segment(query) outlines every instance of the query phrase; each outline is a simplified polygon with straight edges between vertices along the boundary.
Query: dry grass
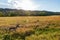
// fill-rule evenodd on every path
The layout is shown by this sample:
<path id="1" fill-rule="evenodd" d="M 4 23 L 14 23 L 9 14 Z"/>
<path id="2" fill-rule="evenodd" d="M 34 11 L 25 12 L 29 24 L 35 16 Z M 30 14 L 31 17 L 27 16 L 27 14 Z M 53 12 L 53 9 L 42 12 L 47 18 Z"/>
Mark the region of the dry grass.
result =
<path id="1" fill-rule="evenodd" d="M 25 30 L 26 28 L 26 30 L 30 29 L 35 28 L 38 24 L 39 28 L 43 28 L 47 26 L 47 25 L 51 28 L 60 28 L 60 16 L 24 16 L 20 17 L 0 17 L 0 27 L 3 27 L 1 26 L 6 27 L 14 26 L 18 23 L 21 25 L 23 25 L 23 28 L 20 30 L 20 27 L 19 30 L 21 31 L 22 30 L 26 31 Z M 51 25 L 48 25 L 49 24 Z"/>
<path id="2" fill-rule="evenodd" d="M 23 35 L 23 37 L 25 37 L 26 40 L 60 40 L 60 16 L 21 16 L 21 17 L 0 17 L 0 28 L 2 27 L 2 28 L 5 28 L 5 27 L 11 27 L 11 26 L 13 27 L 16 26 L 16 24 L 19 24 L 23 26 L 16 29 L 16 32 L 22 35 L 19 36 L 18 34 L 18 37 L 20 37 L 20 36 Z M 4 33 L 3 31 L 6 31 L 4 29 L 2 29 L 3 31 L 1 31 L 1 29 L 0 29 L 0 34 L 1 36 L 3 35 L 4 36 L 6 34 L 8 35 L 7 33 Z M 9 33 L 10 35 L 14 34 L 14 32 Z M 30 36 L 25 36 L 30 34 Z M 15 40 L 16 39 L 11 36 Z M 45 28 L 47 28 L 46 30 Z M 3 39 L 4 37 L 2 37 Z M 17 40 L 19 39 L 20 40 L 19 38 Z M 3 33 L 4 33 L 4 34 Z M 22 33 L 22 34 L 21 33 Z M 1 35 L 2 34 L 2 35 Z M 24 35 L 23 34 L 24 34 Z M 33 35 L 32 35 L 33 34 Z M 1 37 L 0 37 L 1 38 Z"/>
<path id="3" fill-rule="evenodd" d="M 30 23 L 36 22 L 38 20 L 43 23 L 44 22 L 58 22 L 59 24 L 60 20 L 60 16 L 36 16 L 38 17 L 34 16 L 26 16 L 28 17 L 24 16 L 22 17 L 0 17 L 0 25 L 7 25 L 19 23 L 21 24 Z"/>

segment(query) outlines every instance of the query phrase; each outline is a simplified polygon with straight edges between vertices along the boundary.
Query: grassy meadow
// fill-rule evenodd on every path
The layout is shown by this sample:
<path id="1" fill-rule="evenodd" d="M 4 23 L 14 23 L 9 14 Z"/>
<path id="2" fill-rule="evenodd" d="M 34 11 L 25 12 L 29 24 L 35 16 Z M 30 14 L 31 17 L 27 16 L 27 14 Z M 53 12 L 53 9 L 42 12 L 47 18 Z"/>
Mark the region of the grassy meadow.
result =
<path id="1" fill-rule="evenodd" d="M 0 40 L 60 40 L 60 16 L 21 16 L 19 17 L 0 17 Z M 18 23 L 19 25 L 19 27 L 15 29 L 14 30 L 14 26 L 15 28 Z M 13 29 L 11 30 L 8 29 L 12 28 L 13 26 Z"/>

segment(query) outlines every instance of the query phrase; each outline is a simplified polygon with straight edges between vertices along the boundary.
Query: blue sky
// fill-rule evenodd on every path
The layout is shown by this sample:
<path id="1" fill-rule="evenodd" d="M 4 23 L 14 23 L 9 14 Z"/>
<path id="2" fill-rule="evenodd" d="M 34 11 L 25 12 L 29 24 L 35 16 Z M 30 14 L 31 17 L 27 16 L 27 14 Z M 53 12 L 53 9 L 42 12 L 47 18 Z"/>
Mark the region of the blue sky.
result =
<path id="1" fill-rule="evenodd" d="M 0 0 L 0 8 L 14 8 L 18 9 L 31 10 L 44 10 L 51 11 L 60 12 L 60 0 Z"/>

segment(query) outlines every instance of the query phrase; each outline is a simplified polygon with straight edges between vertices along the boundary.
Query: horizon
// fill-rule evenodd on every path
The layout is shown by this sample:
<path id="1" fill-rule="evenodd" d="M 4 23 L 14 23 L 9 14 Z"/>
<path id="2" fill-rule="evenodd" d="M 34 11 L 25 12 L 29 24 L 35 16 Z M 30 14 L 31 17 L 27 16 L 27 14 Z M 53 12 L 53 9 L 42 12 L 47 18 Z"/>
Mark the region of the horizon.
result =
<path id="1" fill-rule="evenodd" d="M 30 10 L 35 10 L 44 11 L 42 10 L 55 12 L 60 12 L 60 7 L 59 3 L 60 5 L 60 0 L 0 0 L 0 8 L 4 8 L 15 9 Z"/>

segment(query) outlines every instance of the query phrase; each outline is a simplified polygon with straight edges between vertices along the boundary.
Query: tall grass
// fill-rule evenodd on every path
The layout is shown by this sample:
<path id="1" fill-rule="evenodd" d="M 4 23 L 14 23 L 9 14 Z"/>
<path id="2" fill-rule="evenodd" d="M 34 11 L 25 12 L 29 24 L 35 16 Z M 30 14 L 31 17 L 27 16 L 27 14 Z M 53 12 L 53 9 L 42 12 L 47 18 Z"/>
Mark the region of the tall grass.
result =
<path id="1" fill-rule="evenodd" d="M 30 16 L 26 17 L 0 17 L 0 40 L 60 40 L 60 16 L 36 16 L 38 17 L 33 16 Z M 10 27 L 15 27 L 17 23 L 21 25 L 19 25 L 20 27 L 15 30 L 17 31 L 12 31 L 14 30 L 10 31 L 9 30 Z"/>

